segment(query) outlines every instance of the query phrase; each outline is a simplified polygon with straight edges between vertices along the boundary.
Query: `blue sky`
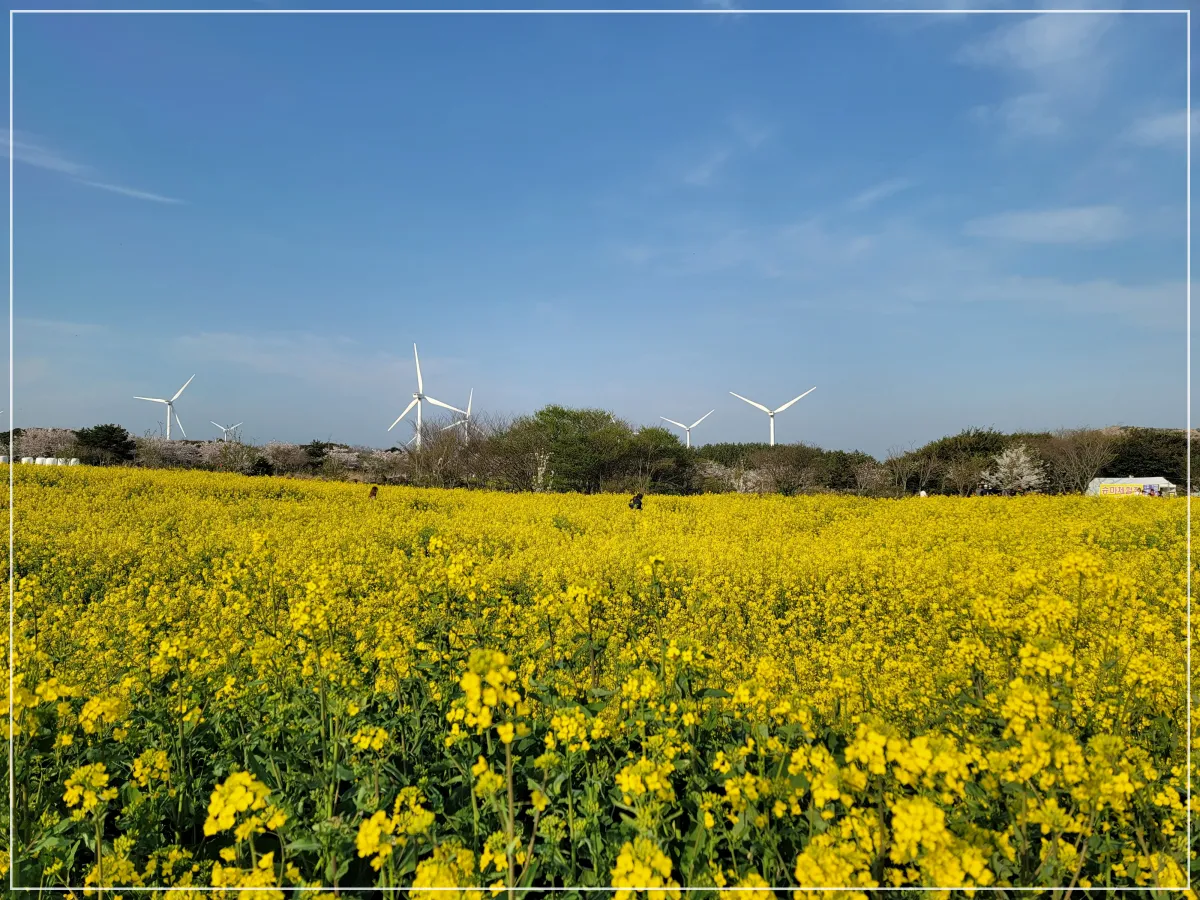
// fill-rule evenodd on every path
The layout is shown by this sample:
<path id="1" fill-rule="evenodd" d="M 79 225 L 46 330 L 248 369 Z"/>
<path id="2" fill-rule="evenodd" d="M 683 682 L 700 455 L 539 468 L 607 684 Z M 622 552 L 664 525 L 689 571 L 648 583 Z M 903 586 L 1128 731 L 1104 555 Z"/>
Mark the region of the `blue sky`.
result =
<path id="1" fill-rule="evenodd" d="M 124 424 L 137 434 L 158 426 L 158 409 L 132 395 L 168 396 L 196 372 L 177 408 L 190 437 L 217 435 L 208 421 L 239 422 L 253 441 L 329 439 L 384 447 L 412 430 L 385 431 L 415 390 L 411 344 L 419 343 L 428 394 L 461 407 L 473 387 L 475 410 L 515 414 L 552 402 L 609 408 L 633 422 L 692 421 L 714 407 L 695 440 L 765 440 L 767 417 L 728 395 L 732 390 L 775 408 L 815 384 L 818 389 L 777 419 L 777 439 L 880 453 L 975 425 L 1014 430 L 1117 423 L 1182 427 L 1185 411 L 1185 25 L 1181 16 L 407 16 L 17 16 L 14 103 L 16 425 Z"/>

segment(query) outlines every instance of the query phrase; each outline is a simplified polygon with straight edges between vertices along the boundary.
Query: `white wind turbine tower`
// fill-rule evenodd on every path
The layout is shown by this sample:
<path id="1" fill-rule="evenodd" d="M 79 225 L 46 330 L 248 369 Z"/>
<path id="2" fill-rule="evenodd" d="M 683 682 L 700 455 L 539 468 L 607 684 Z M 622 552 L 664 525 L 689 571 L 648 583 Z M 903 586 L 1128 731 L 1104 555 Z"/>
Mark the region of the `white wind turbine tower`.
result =
<path id="1" fill-rule="evenodd" d="M 774 446 L 775 427 L 774 416 L 783 411 L 810 393 L 815 390 L 815 386 L 807 391 L 780 407 L 774 410 L 772 410 L 758 403 L 733 392 L 730 392 L 732 395 L 767 413 L 770 419 L 770 446 Z"/>
<path id="2" fill-rule="evenodd" d="M 227 428 L 211 420 L 210 421 L 211 423 L 223 432 L 223 440 L 228 442 L 230 438 L 230 434 L 234 432 L 240 425 L 245 423 L 240 422 L 233 426 Z"/>
<path id="3" fill-rule="evenodd" d="M 165 400 L 160 398 L 136 397 L 133 399 L 139 399 L 166 404 L 167 409 L 166 422 L 166 439 L 171 440 L 171 424 L 172 414 L 174 414 L 175 420 L 186 439 L 186 432 L 183 428 L 182 424 L 174 410 L 174 401 L 179 397 L 194 378 L 194 374 L 176 393 L 170 400 Z"/>
<path id="4" fill-rule="evenodd" d="M 469 437 L 471 424 L 470 421 L 471 408 L 473 397 L 473 387 L 469 395 L 468 405 L 464 414 L 464 418 L 450 424 L 442 429 L 444 431 L 461 426 L 464 427 L 464 435 Z"/>
<path id="5" fill-rule="evenodd" d="M 660 416 L 663 420 L 668 422 L 681 428 L 685 431 L 686 439 L 686 446 L 690 448 L 690 431 L 700 424 L 706 418 L 716 410 L 711 410 L 690 426 L 684 425 L 683 423 Z"/>
<path id="6" fill-rule="evenodd" d="M 424 394 L 423 389 L 423 383 L 416 343 L 414 343 L 414 356 L 416 368 L 418 391 L 413 394 L 413 400 L 387 430 L 391 431 L 415 406 L 417 411 L 416 433 L 414 437 L 416 444 L 416 449 L 420 450 L 421 442 L 422 418 L 422 402 L 428 402 L 443 408 L 466 415 L 465 411 L 449 405 Z"/>

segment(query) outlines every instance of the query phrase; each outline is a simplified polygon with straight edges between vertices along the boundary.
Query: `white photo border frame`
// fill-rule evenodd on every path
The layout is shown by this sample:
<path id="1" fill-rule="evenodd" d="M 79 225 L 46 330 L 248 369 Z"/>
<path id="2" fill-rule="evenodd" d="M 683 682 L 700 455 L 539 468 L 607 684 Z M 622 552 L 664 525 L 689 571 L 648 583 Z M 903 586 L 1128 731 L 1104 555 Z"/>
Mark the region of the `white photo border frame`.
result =
<path id="1" fill-rule="evenodd" d="M 1180 15 L 1186 19 L 1186 155 L 1186 492 L 1187 547 L 1186 558 L 1186 653 L 1187 887 L 1106 887 L 1105 891 L 1173 892 L 1190 889 L 1192 881 L 1191 655 L 1191 439 L 1191 145 L 1192 123 L 1191 96 L 1191 9 L 1042 8 L 1038 9 L 738 9 L 734 8 L 652 9 L 256 9 L 9 9 L 9 356 L 9 549 L 8 757 L 9 773 L 9 891 L 84 892 L 84 887 L 25 887 L 16 885 L 14 797 L 15 790 L 14 743 L 12 730 L 14 665 L 13 656 L 15 573 L 14 540 L 14 364 L 13 223 L 14 25 L 16 15 L 567 15 L 882 15 L 887 16 L 950 15 L 1034 16 L 1083 14 L 1102 15 Z M 89 890 L 132 893 L 186 891 L 250 891 L 319 892 L 329 888 L 277 887 L 137 887 L 93 886 Z M 1067 887 L 954 887 L 880 887 L 867 890 L 1009 892 L 1071 890 Z M 666 892 L 665 888 L 531 887 L 516 890 L 554 892 L 612 892 L 618 890 Z M 769 890 L 829 892 L 863 889 L 852 887 L 773 887 Z M 405 894 L 414 888 L 348 887 L 344 890 Z M 433 891 L 471 891 L 482 896 L 492 888 L 421 888 Z M 710 887 L 680 887 L 681 892 L 715 890 Z M 764 888 L 726 888 L 721 891 L 756 891 Z"/>

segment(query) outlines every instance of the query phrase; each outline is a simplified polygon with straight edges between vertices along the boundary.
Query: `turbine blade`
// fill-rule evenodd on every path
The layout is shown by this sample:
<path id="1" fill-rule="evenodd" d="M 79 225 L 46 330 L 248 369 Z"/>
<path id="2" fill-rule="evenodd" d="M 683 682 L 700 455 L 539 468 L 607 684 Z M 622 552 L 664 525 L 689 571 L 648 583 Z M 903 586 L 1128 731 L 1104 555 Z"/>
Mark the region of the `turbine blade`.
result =
<path id="1" fill-rule="evenodd" d="M 706 418 L 716 410 L 711 410 L 703 416 L 693 424 L 690 428 L 694 428 L 702 422 Z"/>
<path id="2" fill-rule="evenodd" d="M 194 378 L 195 374 L 179 389 L 179 391 L 171 398 L 172 402 L 179 397 Z"/>
<path id="3" fill-rule="evenodd" d="M 156 398 L 142 397 L 134 397 L 134 399 L 140 399 L 149 401 L 154 402 L 167 403 L 168 401 L 160 398 Z"/>
<path id="4" fill-rule="evenodd" d="M 421 370 L 419 362 L 419 357 L 417 353 L 417 346 L 414 342 L 414 357 L 416 364 L 416 370 L 418 382 L 418 393 L 423 393 L 423 384 Z"/>
<path id="5" fill-rule="evenodd" d="M 467 417 L 471 416 L 470 415 L 471 406 L 473 398 L 473 388 L 472 388 L 469 395 L 469 399 L 466 412 Z"/>
<path id="6" fill-rule="evenodd" d="M 782 412 L 802 398 L 815 390 L 815 386 L 792 400 L 775 410 L 776 413 Z"/>
<path id="7" fill-rule="evenodd" d="M 230 431 L 237 428 L 244 424 L 243 422 L 240 422 L 230 427 Z"/>
<path id="8" fill-rule="evenodd" d="M 219 429 L 223 431 L 226 431 L 225 427 L 220 425 L 214 421 L 210 420 L 210 423 L 217 427 Z"/>
<path id="9" fill-rule="evenodd" d="M 388 429 L 389 432 L 407 415 L 418 402 L 415 397 Z"/>
<path id="10" fill-rule="evenodd" d="M 665 417 L 660 416 L 663 420 L 686 430 L 687 430 L 687 426 L 681 423 L 674 420 L 671 420 Z"/>
<path id="11" fill-rule="evenodd" d="M 440 407 L 465 415 L 467 415 L 465 411 L 457 408 L 428 396 L 423 397 L 428 402 Z"/>
<path id="12" fill-rule="evenodd" d="M 729 392 L 734 396 L 755 407 L 767 413 L 771 413 L 771 410 L 761 404 L 744 397 L 734 392 Z"/>
<path id="13" fill-rule="evenodd" d="M 466 424 L 466 420 L 460 420 L 442 428 L 441 431 L 448 430 L 457 427 L 462 426 Z"/>
<path id="14" fill-rule="evenodd" d="M 187 437 L 186 432 L 176 412 L 175 414 L 175 420 L 180 430 L 183 434 L 185 438 Z M 174 410 L 170 408 L 169 414 L 174 412 Z"/>

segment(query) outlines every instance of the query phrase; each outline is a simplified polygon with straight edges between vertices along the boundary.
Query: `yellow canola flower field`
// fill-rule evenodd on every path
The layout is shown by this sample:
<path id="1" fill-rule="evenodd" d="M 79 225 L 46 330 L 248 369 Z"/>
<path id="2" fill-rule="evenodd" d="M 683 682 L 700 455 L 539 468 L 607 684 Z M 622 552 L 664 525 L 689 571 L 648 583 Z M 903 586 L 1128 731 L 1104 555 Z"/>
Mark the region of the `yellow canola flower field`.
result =
<path id="1" fill-rule="evenodd" d="M 76 895 L 142 887 L 218 888 L 182 896 L 284 898 L 281 888 L 412 888 L 417 897 L 515 895 L 532 886 L 613 887 L 619 900 L 704 887 L 709 895 L 772 897 L 779 889 L 929 887 L 1183 887 L 1188 864 L 1185 501 L 1057 497 L 873 500 L 849 497 L 653 496 L 636 512 L 620 496 L 524 495 L 386 488 L 371 502 L 361 486 L 197 473 L 17 467 L 15 489 L 14 847 L 0 861 L 20 886 L 76 889 Z"/>

